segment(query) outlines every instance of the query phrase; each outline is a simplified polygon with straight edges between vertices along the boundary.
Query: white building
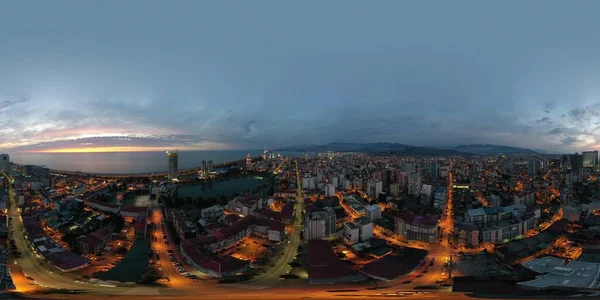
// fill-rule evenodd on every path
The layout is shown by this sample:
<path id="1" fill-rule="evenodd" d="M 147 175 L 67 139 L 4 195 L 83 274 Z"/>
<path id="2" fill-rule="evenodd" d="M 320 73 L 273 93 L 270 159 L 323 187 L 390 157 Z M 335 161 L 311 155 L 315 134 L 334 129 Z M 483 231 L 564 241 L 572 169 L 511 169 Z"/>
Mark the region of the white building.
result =
<path id="1" fill-rule="evenodd" d="M 377 199 L 380 193 L 381 194 L 383 190 L 383 184 L 381 180 L 369 179 L 367 183 L 367 194 L 371 197 L 375 199 Z"/>
<path id="2" fill-rule="evenodd" d="M 433 194 L 433 185 L 423 184 L 421 190 L 421 194 L 426 196 L 428 198 L 426 199 L 431 199 Z"/>
<path id="3" fill-rule="evenodd" d="M 325 196 L 327 197 L 331 197 L 335 196 L 335 187 L 336 185 L 332 183 L 328 183 L 325 187 Z"/>
<path id="4" fill-rule="evenodd" d="M 365 217 L 358 217 L 354 222 L 357 226 L 359 229 L 359 233 L 360 241 L 363 242 L 373 237 L 373 224 L 370 220 Z"/>
<path id="5" fill-rule="evenodd" d="M 219 205 L 215 205 L 201 210 L 201 218 L 206 220 L 210 222 L 214 222 L 220 218 L 224 215 L 224 207 L 223 207 Z"/>
<path id="6" fill-rule="evenodd" d="M 344 238 L 346 242 L 347 243 L 351 245 L 359 242 L 360 236 L 359 228 L 355 223 L 351 222 L 348 222 L 344 224 Z"/>
<path id="7" fill-rule="evenodd" d="M 304 236 L 304 240 L 316 240 L 325 238 L 335 233 L 336 219 L 335 211 L 330 207 L 326 207 L 325 210 L 321 211 L 312 212 L 305 221 Z"/>
<path id="8" fill-rule="evenodd" d="M 343 190 L 349 190 L 351 187 L 351 181 L 348 179 L 344 179 L 342 185 Z"/>
<path id="9" fill-rule="evenodd" d="M 382 214 L 381 208 L 379 205 L 375 204 L 374 205 L 370 205 L 365 207 L 365 214 L 367 218 L 371 221 L 374 221 L 380 218 L 381 218 Z"/>

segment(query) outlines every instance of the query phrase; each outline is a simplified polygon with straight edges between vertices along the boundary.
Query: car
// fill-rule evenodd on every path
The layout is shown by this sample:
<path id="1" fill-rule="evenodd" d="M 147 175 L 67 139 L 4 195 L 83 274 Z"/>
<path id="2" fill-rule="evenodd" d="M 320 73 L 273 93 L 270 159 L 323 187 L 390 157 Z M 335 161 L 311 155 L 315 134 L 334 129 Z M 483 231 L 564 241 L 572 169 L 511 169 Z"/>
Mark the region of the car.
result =
<path id="1" fill-rule="evenodd" d="M 170 249 L 166 251 L 168 252 L 166 253 L 170 253 L 173 254 L 174 252 L 174 251 Z"/>
<path id="2" fill-rule="evenodd" d="M 420 278 L 424 276 L 423 274 L 420 274 L 415 277 Z"/>
<path id="3" fill-rule="evenodd" d="M 405 280 L 407 281 L 403 281 L 402 284 L 409 284 L 413 282 L 410 280 Z"/>

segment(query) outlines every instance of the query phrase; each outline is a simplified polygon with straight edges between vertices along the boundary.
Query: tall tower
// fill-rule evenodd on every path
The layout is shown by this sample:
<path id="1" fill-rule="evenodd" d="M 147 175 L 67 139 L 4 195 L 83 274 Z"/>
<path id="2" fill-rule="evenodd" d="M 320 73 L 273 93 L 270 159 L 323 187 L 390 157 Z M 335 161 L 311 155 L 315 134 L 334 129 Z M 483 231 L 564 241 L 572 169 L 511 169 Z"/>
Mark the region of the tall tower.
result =
<path id="1" fill-rule="evenodd" d="M 208 161 L 207 170 L 207 176 L 211 174 L 213 170 L 213 161 L 211 160 Z"/>
<path id="2" fill-rule="evenodd" d="M 246 164 L 245 164 L 247 169 L 249 169 L 252 165 L 252 158 L 249 152 L 246 157 Z"/>
<path id="3" fill-rule="evenodd" d="M 171 180 L 176 180 L 178 176 L 178 151 L 176 150 L 175 152 L 171 152 L 167 151 L 168 159 L 168 163 L 169 167 L 168 171 L 168 175 Z"/>
<path id="4" fill-rule="evenodd" d="M 204 159 L 201 163 L 201 176 L 204 177 L 206 176 L 207 172 L 207 163 Z"/>
<path id="5" fill-rule="evenodd" d="M 264 148 L 263 154 L 262 156 L 263 160 L 266 160 L 268 156 L 268 151 L 266 145 Z"/>
<path id="6" fill-rule="evenodd" d="M 10 163 L 10 158 L 8 154 L 0 154 L 0 172 L 10 173 L 10 168 L 11 170 Z"/>

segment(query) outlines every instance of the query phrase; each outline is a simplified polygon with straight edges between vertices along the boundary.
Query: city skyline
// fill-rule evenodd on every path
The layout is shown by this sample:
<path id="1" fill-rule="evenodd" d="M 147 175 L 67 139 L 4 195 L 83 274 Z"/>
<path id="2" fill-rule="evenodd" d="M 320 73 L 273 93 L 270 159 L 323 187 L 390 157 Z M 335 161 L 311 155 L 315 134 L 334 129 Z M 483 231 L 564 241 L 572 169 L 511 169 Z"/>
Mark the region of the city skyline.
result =
<path id="1" fill-rule="evenodd" d="M 336 1 L 295 4 L 270 2 L 225 4 L 217 2 L 182 2 L 180 6 L 165 6 L 159 1 L 145 1 L 141 11 L 138 4 L 107 1 L 100 3 L 62 2 L 50 4 L 25 2 L 0 4 L 0 34 L 5 37 L 0 53 L 0 132 L 0 152 L 86 152 L 253 149 L 334 142 L 394 142 L 420 146 L 453 146 L 463 144 L 497 144 L 562 153 L 600 148 L 600 92 L 597 87 L 600 41 L 591 38 L 599 24 L 600 3 L 590 1 L 583 5 L 566 5 L 557 1 L 539 1 L 492 3 L 465 0 L 458 3 L 418 2 L 377 3 Z"/>

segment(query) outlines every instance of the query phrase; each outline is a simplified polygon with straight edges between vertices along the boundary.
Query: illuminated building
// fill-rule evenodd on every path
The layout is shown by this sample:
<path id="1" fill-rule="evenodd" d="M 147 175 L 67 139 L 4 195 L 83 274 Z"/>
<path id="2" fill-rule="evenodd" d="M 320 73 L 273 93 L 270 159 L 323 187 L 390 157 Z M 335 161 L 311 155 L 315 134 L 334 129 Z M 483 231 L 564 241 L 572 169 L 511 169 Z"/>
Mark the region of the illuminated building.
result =
<path id="1" fill-rule="evenodd" d="M 207 166 L 207 175 L 210 175 L 212 173 L 213 169 L 213 161 L 211 160 L 209 160 Z"/>
<path id="2" fill-rule="evenodd" d="M 169 167 L 168 171 L 168 175 L 171 180 L 176 180 L 178 176 L 178 153 L 176 152 L 168 152 L 167 150 L 168 159 L 168 163 Z"/>
<path id="3" fill-rule="evenodd" d="M 10 171 L 10 158 L 8 154 L 0 154 L 0 171 L 2 172 L 9 173 Z"/>
<path id="4" fill-rule="evenodd" d="M 438 235 L 438 219 L 434 216 L 421 216 L 415 215 L 409 212 L 401 212 L 395 219 L 395 233 L 406 239 L 426 242 L 431 243 L 435 243 Z"/>
<path id="5" fill-rule="evenodd" d="M 204 159 L 201 163 L 201 167 L 200 174 L 201 177 L 205 177 L 207 173 L 207 163 Z"/>
<path id="6" fill-rule="evenodd" d="M 252 158 L 249 152 L 246 157 L 246 161 L 245 164 L 247 169 L 249 169 L 252 165 Z"/>
<path id="7" fill-rule="evenodd" d="M 598 165 L 598 150 L 593 150 L 595 151 L 584 151 L 582 152 L 583 160 L 583 167 L 592 168 L 596 168 Z"/>

